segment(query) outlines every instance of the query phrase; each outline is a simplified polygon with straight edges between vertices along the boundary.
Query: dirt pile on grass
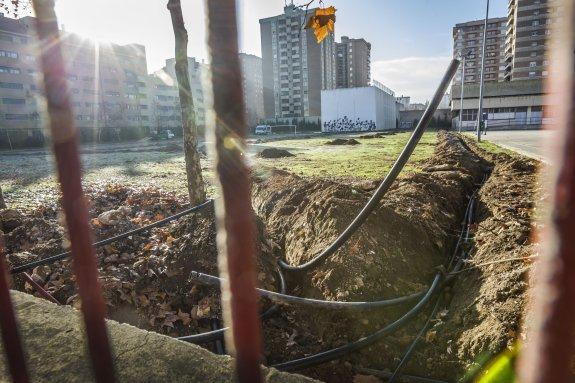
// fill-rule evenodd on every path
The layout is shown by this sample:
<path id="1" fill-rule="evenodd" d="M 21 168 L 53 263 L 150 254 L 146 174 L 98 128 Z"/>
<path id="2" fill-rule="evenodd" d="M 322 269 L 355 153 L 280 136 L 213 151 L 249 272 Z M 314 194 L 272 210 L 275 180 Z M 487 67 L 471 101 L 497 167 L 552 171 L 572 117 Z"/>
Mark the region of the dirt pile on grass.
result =
<path id="1" fill-rule="evenodd" d="M 391 136 L 397 134 L 394 132 L 380 132 L 376 133 L 372 133 L 363 135 L 361 135 L 357 138 L 363 139 L 366 139 L 383 138 L 387 136 Z"/>
<path id="2" fill-rule="evenodd" d="M 352 138 L 350 139 L 336 138 L 338 139 L 331 140 L 326 142 L 325 145 L 339 146 L 344 145 L 358 145 L 361 143 L 360 142 Z"/>
<path id="3" fill-rule="evenodd" d="M 413 371 L 418 362 L 423 363 L 427 357 L 433 363 L 427 363 L 428 371 L 436 370 L 435 377 L 452 378 L 478 368 L 481 364 L 514 343 L 518 339 L 526 339 L 519 328 L 527 300 L 528 277 L 533 261 L 532 257 L 538 254 L 538 246 L 531 234 L 537 197 L 541 192 L 537 179 L 538 162 L 524 157 L 501 154 L 494 156 L 483 153 L 493 161 L 494 167 L 491 175 L 479 193 L 473 248 L 469 260 L 452 289 L 453 298 L 443 318 L 429 332 L 437 341 L 426 345 L 411 365 Z"/>
<path id="4" fill-rule="evenodd" d="M 266 148 L 257 154 L 257 157 L 267 159 L 274 159 L 279 158 L 294 157 L 295 155 L 286 150 L 282 149 L 274 148 Z"/>
<path id="5" fill-rule="evenodd" d="M 303 296 L 332 300 L 355 301 L 371 301 L 401 296 L 426 290 L 439 266 L 445 264 L 451 255 L 468 199 L 487 168 L 487 163 L 474 154 L 455 135 L 441 134 L 434 157 L 426 163 L 421 172 L 407 175 L 396 182 L 374 213 L 343 247 L 319 266 L 295 279 L 297 286 L 292 292 Z M 254 190 L 254 207 L 284 251 L 286 260 L 294 266 L 308 261 L 328 246 L 347 226 L 372 195 L 348 185 L 329 181 L 305 179 L 277 170 L 268 178 L 256 183 Z M 267 346 L 269 357 L 275 361 L 285 360 L 335 347 L 368 335 L 405 312 L 408 306 L 366 312 L 330 312 L 298 308 L 288 309 L 293 331 L 285 335 L 285 328 L 270 320 L 265 329 L 276 344 Z M 423 322 L 423 317 L 412 326 L 389 337 L 387 341 L 355 353 L 350 359 L 367 364 L 393 366 L 395 357 L 409 343 L 410 335 Z M 328 379 L 323 373 L 335 368 L 342 379 L 336 381 L 349 381 L 349 368 L 331 364 L 310 372 L 312 376 Z"/>
<path id="6" fill-rule="evenodd" d="M 312 287 L 307 293 L 326 298 L 343 300 L 376 298 L 417 291 L 427 284 L 434 268 L 444 260 L 452 241 L 452 232 L 456 229 L 465 208 L 466 197 L 471 194 L 474 185 L 481 177 L 483 164 L 466 149 L 458 139 L 446 135 L 441 138 L 435 155 L 422 172 L 409 175 L 396 182 L 375 212 L 351 239 L 339 251 L 311 273 Z M 307 262 L 324 249 L 343 231 L 372 195 L 347 185 L 330 181 L 305 179 L 277 170 L 271 177 L 254 185 L 254 207 L 282 246 L 288 262 L 295 265 Z"/>

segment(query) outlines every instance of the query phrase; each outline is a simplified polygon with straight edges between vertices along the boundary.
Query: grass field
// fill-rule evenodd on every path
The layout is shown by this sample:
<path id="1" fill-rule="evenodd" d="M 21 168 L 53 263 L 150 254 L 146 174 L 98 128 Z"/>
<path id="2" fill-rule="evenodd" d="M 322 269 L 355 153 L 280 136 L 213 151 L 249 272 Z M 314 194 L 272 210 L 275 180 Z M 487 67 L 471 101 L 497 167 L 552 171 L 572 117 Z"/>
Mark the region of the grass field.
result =
<path id="1" fill-rule="evenodd" d="M 293 172 L 299 175 L 309 177 L 336 178 L 345 180 L 380 179 L 385 175 L 409 138 L 408 132 L 382 138 L 366 139 L 357 138 L 361 145 L 349 146 L 329 146 L 324 144 L 331 138 L 324 137 L 296 140 L 275 141 L 254 145 L 249 148 L 250 156 L 250 164 L 256 172 L 277 168 Z M 165 145 L 140 147 L 132 143 L 126 147 L 119 145 L 109 146 L 104 149 L 93 148 L 82 154 L 85 185 L 102 185 L 112 183 L 120 183 L 137 187 L 155 187 L 186 194 L 186 181 L 183 154 L 177 150 L 167 150 Z M 30 208 L 46 202 L 54 202 L 57 196 L 52 154 L 46 151 L 37 151 L 6 152 L 0 153 L 0 182 L 7 202 L 11 207 Z M 406 168 L 406 172 L 415 171 L 419 162 L 431 156 L 437 139 L 435 133 L 426 133 L 423 137 Z M 252 155 L 266 147 L 285 148 L 297 156 L 277 159 L 260 159 Z M 213 174 L 209 160 L 201 160 L 205 179 L 208 185 L 208 193 L 212 195 L 216 192 L 213 186 Z"/>

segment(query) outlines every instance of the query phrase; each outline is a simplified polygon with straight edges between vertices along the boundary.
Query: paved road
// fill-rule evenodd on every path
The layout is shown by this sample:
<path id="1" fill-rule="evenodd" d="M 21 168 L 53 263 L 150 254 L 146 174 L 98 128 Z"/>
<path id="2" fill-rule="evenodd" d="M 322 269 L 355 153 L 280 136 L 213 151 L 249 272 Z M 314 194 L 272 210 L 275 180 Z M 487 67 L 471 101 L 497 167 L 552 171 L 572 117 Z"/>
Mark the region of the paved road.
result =
<path id="1" fill-rule="evenodd" d="M 558 140 L 554 139 L 555 132 L 547 130 L 524 130 L 522 131 L 488 131 L 487 134 L 482 136 L 482 139 L 492 142 L 501 146 L 515 151 L 527 156 L 538 159 L 549 164 L 552 159 L 551 153 L 557 145 Z"/>

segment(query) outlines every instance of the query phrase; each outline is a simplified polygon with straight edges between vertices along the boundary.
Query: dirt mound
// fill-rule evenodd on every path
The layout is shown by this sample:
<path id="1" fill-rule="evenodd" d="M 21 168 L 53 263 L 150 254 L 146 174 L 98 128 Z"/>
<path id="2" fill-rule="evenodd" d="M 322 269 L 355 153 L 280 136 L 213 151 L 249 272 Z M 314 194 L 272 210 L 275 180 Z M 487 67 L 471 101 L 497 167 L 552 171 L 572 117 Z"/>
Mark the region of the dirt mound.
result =
<path id="1" fill-rule="evenodd" d="M 430 330 L 436 339 L 435 344 L 427 344 L 413 362 L 412 367 L 432 357 L 436 377 L 449 378 L 460 376 L 466 371 L 477 367 L 476 362 L 483 355 L 494 355 L 526 336 L 519 328 L 527 300 L 528 276 L 534 260 L 530 258 L 540 252 L 531 235 L 536 196 L 541 195 L 540 186 L 537 181 L 537 170 L 539 165 L 536 161 L 522 157 L 511 157 L 505 154 L 494 156 L 482 153 L 494 162 L 494 168 L 489 178 L 480 191 L 477 210 L 477 225 L 474 237 L 475 244 L 468 262 L 453 287 L 453 299 L 448 307 L 447 315 Z M 500 261 L 516 258 L 525 258 L 507 262 Z"/>
<path id="2" fill-rule="evenodd" d="M 400 296 L 425 290 L 439 266 L 445 263 L 451 253 L 469 197 L 485 171 L 488 164 L 470 151 L 456 136 L 441 134 L 435 155 L 421 172 L 405 176 L 395 183 L 376 211 L 341 249 L 319 266 L 296 279 L 298 285 L 293 292 L 302 296 L 333 300 L 375 300 Z M 329 245 L 353 219 L 371 195 L 351 186 L 330 181 L 305 179 L 277 170 L 270 177 L 255 184 L 254 191 L 254 208 L 268 226 L 285 253 L 288 262 L 295 265 L 308 261 Z M 306 354 L 337 346 L 366 335 L 380 328 L 406 309 L 395 308 L 362 313 L 360 322 L 355 312 L 322 312 L 318 310 L 308 311 L 296 308 L 288 314 L 301 320 L 304 326 L 292 326 L 293 333 L 283 339 L 295 338 L 290 346 L 285 342 L 277 342 L 269 356 L 275 361 L 293 358 L 291 350 Z M 392 366 L 399 350 L 407 346 L 410 338 L 409 333 L 421 323 L 416 321 L 415 326 L 392 335 L 388 341 L 354 354 L 352 359 L 367 364 Z M 271 323 L 265 330 L 273 334 L 282 328 Z M 344 378 L 336 381 L 347 381 L 346 372 L 339 371 Z M 274 341 L 283 337 L 269 335 Z M 321 373 L 315 377 L 325 378 Z"/>
<path id="3" fill-rule="evenodd" d="M 286 150 L 282 149 L 274 148 L 266 148 L 261 151 L 261 152 L 257 154 L 257 157 L 267 159 L 283 158 L 288 157 L 294 157 L 295 155 Z"/>
<path id="4" fill-rule="evenodd" d="M 216 229 L 213 208 L 209 208 L 204 211 L 183 218 L 166 227 L 139 234 L 97 249 L 102 287 L 111 318 L 143 328 L 175 336 L 192 334 L 209 330 L 212 318 L 221 319 L 220 296 L 219 289 L 200 286 L 188 281 L 191 270 L 217 275 Z M 90 202 L 90 217 L 96 239 L 104 239 L 151 223 L 183 210 L 184 199 L 171 193 L 162 192 L 156 189 L 138 189 L 115 185 L 109 185 L 102 188 L 91 188 L 86 191 Z M 61 227 L 54 210 L 46 209 L 43 216 L 23 215 L 20 224 L 5 236 L 10 255 L 7 259 L 12 267 L 51 255 L 57 254 L 65 250 L 65 230 Z M 78 307 L 79 301 L 70 266 L 70 261 L 66 260 L 55 264 L 35 268 L 31 273 L 33 278 L 51 293 L 62 303 Z M 278 246 L 268 239 L 262 224 L 258 221 L 258 279 L 261 286 L 275 291 L 278 284 L 275 256 Z M 14 287 L 33 294 L 30 286 L 17 276 Z"/>
<path id="5" fill-rule="evenodd" d="M 356 145 L 360 144 L 360 142 L 354 139 L 346 139 L 339 138 L 329 141 L 326 142 L 325 145 L 331 145 L 335 146 L 344 145 Z"/>
<path id="6" fill-rule="evenodd" d="M 379 133 L 374 133 L 362 135 L 357 138 L 363 139 L 366 139 L 383 138 L 387 136 L 391 136 L 397 134 L 394 132 L 377 132 Z"/>

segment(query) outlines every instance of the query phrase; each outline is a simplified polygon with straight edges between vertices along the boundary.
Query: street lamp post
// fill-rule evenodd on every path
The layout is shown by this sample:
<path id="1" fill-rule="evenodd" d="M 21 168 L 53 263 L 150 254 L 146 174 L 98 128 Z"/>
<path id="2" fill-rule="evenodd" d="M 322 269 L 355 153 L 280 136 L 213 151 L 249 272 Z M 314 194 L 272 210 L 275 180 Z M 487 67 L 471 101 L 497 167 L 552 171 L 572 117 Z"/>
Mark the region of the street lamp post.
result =
<path id="1" fill-rule="evenodd" d="M 489 0 L 487 0 L 486 5 L 486 14 L 484 24 L 483 34 L 482 57 L 479 94 L 479 104 L 477 120 L 477 138 L 478 142 L 481 141 L 481 129 L 483 122 L 483 92 L 484 82 L 485 60 L 487 31 L 489 12 Z"/>

